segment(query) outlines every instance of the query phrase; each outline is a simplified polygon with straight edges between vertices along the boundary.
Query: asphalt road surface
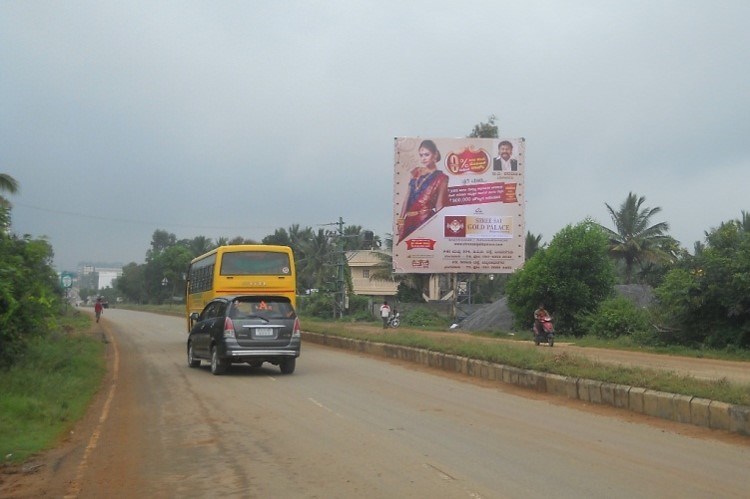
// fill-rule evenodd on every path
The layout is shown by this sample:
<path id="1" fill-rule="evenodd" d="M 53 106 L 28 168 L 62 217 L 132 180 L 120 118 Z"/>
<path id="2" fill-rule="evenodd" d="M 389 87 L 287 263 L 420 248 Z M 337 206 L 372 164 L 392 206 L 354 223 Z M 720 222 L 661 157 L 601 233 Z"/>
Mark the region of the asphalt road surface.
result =
<path id="1" fill-rule="evenodd" d="M 62 445 L 29 465 L 35 472 L 8 476 L 0 487 L 1 497 L 159 498 L 224 497 L 251 498 L 551 498 L 607 497 L 742 498 L 750 497 L 750 438 L 654 420 L 627 412 L 549 397 L 504 385 L 479 382 L 426 369 L 305 343 L 294 374 L 284 377 L 274 365 L 256 369 L 237 365 L 225 376 L 211 376 L 207 366 L 192 370 L 186 365 L 184 320 L 176 318 L 109 308 L 94 330 L 108 341 L 110 374 L 86 418 Z"/>

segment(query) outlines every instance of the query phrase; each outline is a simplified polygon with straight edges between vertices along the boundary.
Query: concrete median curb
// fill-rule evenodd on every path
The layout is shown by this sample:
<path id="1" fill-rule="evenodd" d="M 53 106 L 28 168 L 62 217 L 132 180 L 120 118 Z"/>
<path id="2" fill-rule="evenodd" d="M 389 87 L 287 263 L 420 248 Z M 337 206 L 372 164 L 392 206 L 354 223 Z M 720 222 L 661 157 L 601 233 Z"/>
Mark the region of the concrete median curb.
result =
<path id="1" fill-rule="evenodd" d="M 308 332 L 302 332 L 303 340 L 310 342 L 382 357 L 402 360 L 434 368 L 492 381 L 498 381 L 549 394 L 601 405 L 606 405 L 676 422 L 746 435 L 750 435 L 750 407 L 734 405 L 717 401 L 580 378 L 576 378 L 529 370 L 428 350 Z"/>

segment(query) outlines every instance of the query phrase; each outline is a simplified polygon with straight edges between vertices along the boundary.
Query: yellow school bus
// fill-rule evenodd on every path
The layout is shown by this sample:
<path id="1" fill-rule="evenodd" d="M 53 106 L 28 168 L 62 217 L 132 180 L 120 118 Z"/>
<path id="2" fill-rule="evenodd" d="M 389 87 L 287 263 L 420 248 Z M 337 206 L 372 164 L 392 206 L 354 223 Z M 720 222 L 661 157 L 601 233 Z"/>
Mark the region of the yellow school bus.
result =
<path id="1" fill-rule="evenodd" d="M 192 312 L 200 313 L 208 302 L 217 296 L 238 295 L 270 295 L 287 297 L 296 309 L 296 275 L 293 252 L 289 246 L 267 245 L 230 245 L 219 247 L 192 260 L 188 268 L 186 288 L 187 327 L 189 332 L 192 326 L 190 316 Z"/>

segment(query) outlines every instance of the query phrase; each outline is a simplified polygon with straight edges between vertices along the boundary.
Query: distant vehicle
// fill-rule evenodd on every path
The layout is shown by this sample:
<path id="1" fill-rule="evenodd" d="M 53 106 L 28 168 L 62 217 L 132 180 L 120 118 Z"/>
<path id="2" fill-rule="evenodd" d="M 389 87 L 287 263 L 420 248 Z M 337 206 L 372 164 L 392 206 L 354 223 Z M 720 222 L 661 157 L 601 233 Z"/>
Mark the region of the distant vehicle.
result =
<path id="1" fill-rule="evenodd" d="M 192 260 L 187 271 L 186 293 L 187 331 L 192 329 L 191 315 L 200 311 L 215 297 L 235 295 L 280 296 L 286 297 L 293 308 L 296 308 L 296 273 L 293 253 L 290 247 L 274 245 L 230 245 L 219 247 Z"/>
<path id="2" fill-rule="evenodd" d="M 541 330 L 539 330 L 535 327 L 533 330 L 534 334 L 534 341 L 536 346 L 539 346 L 541 342 L 547 343 L 551 348 L 554 344 L 554 339 L 555 335 L 553 322 L 551 317 L 549 316 L 541 320 Z"/>
<path id="3" fill-rule="evenodd" d="M 224 374 L 233 363 L 246 363 L 253 367 L 259 367 L 265 362 L 279 366 L 282 374 L 290 374 L 294 372 L 301 348 L 300 324 L 293 305 L 287 297 L 270 295 L 261 296 L 253 295 L 220 296 L 209 302 L 200 313 L 195 312 L 191 313 L 191 319 L 194 323 L 187 340 L 187 363 L 192 368 L 200 367 L 202 360 L 210 362 L 211 373 L 217 375 Z"/>
<path id="4" fill-rule="evenodd" d="M 392 328 L 398 328 L 400 324 L 401 319 L 400 318 L 400 312 L 396 312 L 391 314 L 388 318 L 387 322 L 387 326 L 391 327 Z"/>

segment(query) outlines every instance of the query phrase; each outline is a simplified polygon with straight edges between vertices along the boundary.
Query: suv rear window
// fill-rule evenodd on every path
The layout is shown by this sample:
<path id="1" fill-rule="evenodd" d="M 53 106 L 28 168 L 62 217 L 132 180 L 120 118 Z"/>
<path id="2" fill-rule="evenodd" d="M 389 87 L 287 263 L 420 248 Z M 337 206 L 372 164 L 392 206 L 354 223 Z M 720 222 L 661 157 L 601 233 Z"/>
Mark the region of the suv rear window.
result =
<path id="1" fill-rule="evenodd" d="M 258 317 L 269 319 L 290 319 L 296 316 L 295 312 L 288 298 L 272 296 L 262 297 L 246 297 L 235 299 L 232 304 L 232 308 L 230 311 L 230 317 L 238 319 Z"/>

